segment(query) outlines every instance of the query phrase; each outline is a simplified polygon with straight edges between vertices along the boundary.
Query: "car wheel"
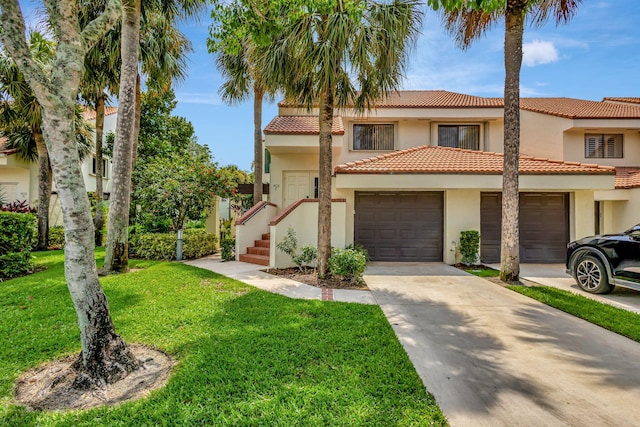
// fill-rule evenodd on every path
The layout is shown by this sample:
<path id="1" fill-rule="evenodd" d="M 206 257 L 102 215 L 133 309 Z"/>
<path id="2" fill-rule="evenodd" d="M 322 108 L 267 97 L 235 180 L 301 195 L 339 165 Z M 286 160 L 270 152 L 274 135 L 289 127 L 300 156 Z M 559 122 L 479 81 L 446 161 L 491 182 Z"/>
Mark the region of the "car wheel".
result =
<path id="1" fill-rule="evenodd" d="M 597 294 L 603 294 L 610 293 L 613 289 L 615 287 L 609 284 L 608 279 L 607 272 L 603 264 L 598 258 L 589 255 L 582 258 L 575 264 L 574 272 L 574 276 L 580 288 L 587 292 Z"/>

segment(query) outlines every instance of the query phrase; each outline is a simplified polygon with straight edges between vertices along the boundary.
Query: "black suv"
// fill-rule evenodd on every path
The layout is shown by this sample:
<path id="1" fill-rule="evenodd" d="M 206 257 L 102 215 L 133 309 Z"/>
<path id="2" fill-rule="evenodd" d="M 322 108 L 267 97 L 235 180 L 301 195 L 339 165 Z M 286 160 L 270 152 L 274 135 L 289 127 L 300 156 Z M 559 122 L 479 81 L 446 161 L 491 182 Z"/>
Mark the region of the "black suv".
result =
<path id="1" fill-rule="evenodd" d="M 601 235 L 583 238 L 567 244 L 567 272 L 573 276 L 580 288 L 589 293 L 604 294 L 611 292 L 615 286 L 619 286 L 634 289 L 640 291 L 640 223 L 621 234 Z"/>

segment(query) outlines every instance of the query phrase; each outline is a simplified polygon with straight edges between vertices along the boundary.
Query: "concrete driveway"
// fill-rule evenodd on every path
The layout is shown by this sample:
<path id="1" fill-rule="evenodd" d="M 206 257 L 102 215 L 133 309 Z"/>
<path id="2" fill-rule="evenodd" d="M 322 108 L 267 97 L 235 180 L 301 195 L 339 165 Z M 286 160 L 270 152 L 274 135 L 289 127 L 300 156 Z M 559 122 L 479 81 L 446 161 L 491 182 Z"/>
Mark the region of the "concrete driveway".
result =
<path id="1" fill-rule="evenodd" d="M 565 273 L 566 268 L 564 264 L 521 264 L 521 277 L 530 281 L 546 286 L 554 287 L 573 292 L 592 299 L 638 313 L 640 313 L 640 292 L 626 288 L 616 287 L 611 294 L 601 295 L 590 294 L 581 290 L 571 276 Z M 499 265 L 492 267 L 499 269 Z"/>
<path id="2" fill-rule="evenodd" d="M 407 352 L 428 390 L 433 394 L 453 426 L 637 426 L 640 418 L 640 344 L 537 302 L 500 286 L 443 264 L 393 264 L 371 263 L 366 270 L 365 279 Z"/>

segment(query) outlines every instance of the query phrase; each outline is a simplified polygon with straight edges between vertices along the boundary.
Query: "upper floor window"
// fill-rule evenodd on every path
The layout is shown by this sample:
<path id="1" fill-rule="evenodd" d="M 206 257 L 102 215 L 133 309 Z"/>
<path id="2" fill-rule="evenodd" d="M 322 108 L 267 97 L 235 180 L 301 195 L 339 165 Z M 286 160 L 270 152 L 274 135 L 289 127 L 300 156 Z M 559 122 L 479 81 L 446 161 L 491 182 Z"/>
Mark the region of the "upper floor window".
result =
<path id="1" fill-rule="evenodd" d="M 585 142 L 584 146 L 585 152 L 585 158 L 623 158 L 623 134 L 585 134 Z"/>
<path id="2" fill-rule="evenodd" d="M 480 125 L 438 125 L 438 146 L 475 150 L 479 150 L 480 144 Z"/>
<path id="3" fill-rule="evenodd" d="M 108 178 L 108 172 L 107 174 L 108 164 L 108 160 L 104 158 L 103 159 L 103 171 L 102 169 L 103 178 Z M 92 172 L 90 172 L 94 175 L 96 175 L 96 158 L 92 156 Z"/>
<path id="4" fill-rule="evenodd" d="M 371 150 L 375 151 L 380 150 L 394 150 L 394 124 L 353 124 L 353 150 Z"/>

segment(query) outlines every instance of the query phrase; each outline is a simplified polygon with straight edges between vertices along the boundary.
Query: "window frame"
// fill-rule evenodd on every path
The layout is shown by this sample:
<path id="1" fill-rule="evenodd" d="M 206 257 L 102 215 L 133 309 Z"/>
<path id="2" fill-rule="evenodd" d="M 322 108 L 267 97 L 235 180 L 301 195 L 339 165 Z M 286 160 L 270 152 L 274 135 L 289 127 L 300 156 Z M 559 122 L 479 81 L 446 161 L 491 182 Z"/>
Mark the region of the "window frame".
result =
<path id="1" fill-rule="evenodd" d="M 591 133 L 585 133 L 583 142 L 584 152 L 584 159 L 624 159 L 624 133 Z M 591 150 L 589 146 L 589 137 L 599 137 L 598 146 Z M 610 151 L 608 146 L 610 137 L 614 138 L 613 143 L 614 141 L 613 149 L 614 155 L 608 155 Z M 617 150 L 617 145 L 619 142 L 619 150 Z"/>
<path id="2" fill-rule="evenodd" d="M 109 179 L 108 175 L 108 171 L 109 159 L 105 157 L 103 157 L 103 179 Z M 91 167 L 91 175 L 96 176 L 96 160 L 97 160 L 95 156 L 91 156 L 92 160 Z"/>
<path id="3" fill-rule="evenodd" d="M 351 150 L 359 152 L 381 152 L 379 151 L 388 152 L 395 151 L 396 147 L 397 133 L 398 127 L 396 122 L 354 122 L 351 126 Z M 392 130 L 391 134 L 393 139 L 391 140 L 392 146 L 391 148 L 373 149 L 366 149 L 356 148 L 356 126 L 391 126 Z"/>
<path id="4" fill-rule="evenodd" d="M 479 123 L 438 123 L 436 127 L 436 140 L 437 146 L 452 148 L 467 149 L 475 151 L 482 151 L 482 125 Z M 472 148 L 460 147 L 459 130 L 462 127 L 473 127 L 477 129 L 477 148 Z M 454 148 L 448 145 L 441 145 L 440 128 L 458 128 L 457 137 L 457 144 Z"/>

